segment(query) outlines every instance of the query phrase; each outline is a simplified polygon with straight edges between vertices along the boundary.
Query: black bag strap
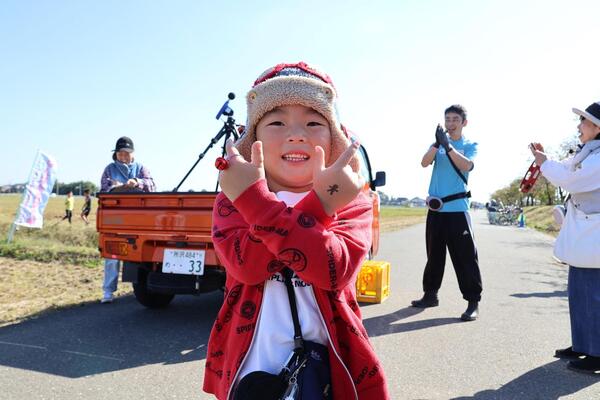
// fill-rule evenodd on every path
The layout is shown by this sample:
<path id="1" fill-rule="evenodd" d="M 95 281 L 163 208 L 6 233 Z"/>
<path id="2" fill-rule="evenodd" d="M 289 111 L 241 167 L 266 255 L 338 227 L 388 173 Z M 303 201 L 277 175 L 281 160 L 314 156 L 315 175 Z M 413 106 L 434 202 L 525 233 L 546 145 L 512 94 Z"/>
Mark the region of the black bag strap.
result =
<path id="1" fill-rule="evenodd" d="M 304 351 L 304 343 L 301 330 L 298 314 L 297 307 L 296 298 L 292 282 L 293 271 L 289 268 L 285 268 L 280 272 L 282 272 L 288 295 L 293 322 L 294 328 L 294 352 L 300 353 Z"/>
<path id="2" fill-rule="evenodd" d="M 448 152 L 446 152 L 448 159 L 454 169 L 458 175 L 465 184 L 465 185 L 469 185 L 468 184 L 466 177 L 464 175 L 455 164 L 450 156 Z M 456 151 L 454 148 L 453 151 Z"/>
<path id="3" fill-rule="evenodd" d="M 456 200 L 464 198 L 470 198 L 471 196 L 471 192 L 469 191 L 467 192 L 463 192 L 454 194 L 444 197 L 441 199 L 443 203 L 445 203 Z"/>

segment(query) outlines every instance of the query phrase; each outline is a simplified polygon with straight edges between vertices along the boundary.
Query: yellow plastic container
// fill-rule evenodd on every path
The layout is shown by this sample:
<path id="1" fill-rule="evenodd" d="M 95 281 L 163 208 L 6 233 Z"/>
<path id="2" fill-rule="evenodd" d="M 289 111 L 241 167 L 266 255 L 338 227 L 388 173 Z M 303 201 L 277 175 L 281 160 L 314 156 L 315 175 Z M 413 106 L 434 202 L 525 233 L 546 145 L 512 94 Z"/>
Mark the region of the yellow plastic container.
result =
<path id="1" fill-rule="evenodd" d="M 360 302 L 375 303 L 382 303 L 390 294 L 390 263 L 385 261 L 366 260 L 362 265 L 356 281 L 356 288 L 357 300 Z"/>

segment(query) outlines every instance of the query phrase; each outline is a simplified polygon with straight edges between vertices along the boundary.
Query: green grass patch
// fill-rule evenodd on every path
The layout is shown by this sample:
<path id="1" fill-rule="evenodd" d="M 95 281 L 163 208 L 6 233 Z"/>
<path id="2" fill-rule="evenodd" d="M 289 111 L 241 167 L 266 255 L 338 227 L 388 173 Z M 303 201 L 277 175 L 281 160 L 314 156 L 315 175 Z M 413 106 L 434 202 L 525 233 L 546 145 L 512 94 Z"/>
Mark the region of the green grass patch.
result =
<path id="1" fill-rule="evenodd" d="M 427 208 L 398 207 L 388 206 L 381 206 L 381 217 L 383 221 L 390 218 L 415 217 L 422 217 L 426 216 L 427 212 Z"/>
<path id="2" fill-rule="evenodd" d="M 61 220 L 65 213 L 65 202 L 66 196 L 51 197 L 44 213 L 44 225 L 42 229 L 36 229 L 21 227 L 15 232 L 13 240 L 9 245 L 7 241 L 7 235 L 21 201 L 21 195 L 0 195 L 0 256 L 9 257 L 21 260 L 30 260 L 42 262 L 58 261 L 77 265 L 90 266 L 99 265 L 101 260 L 98 250 L 98 235 L 95 228 L 96 199 L 93 198 L 92 211 L 89 217 L 90 222 L 87 226 L 80 216 L 84 201 L 83 196 L 75 196 L 75 206 L 71 224 L 66 220 Z"/>
<path id="3" fill-rule="evenodd" d="M 380 216 L 381 217 L 380 224 L 380 228 L 381 232 L 389 232 L 405 228 L 409 226 L 425 222 L 427 212 L 427 208 L 395 207 L 397 206 L 382 206 Z"/>

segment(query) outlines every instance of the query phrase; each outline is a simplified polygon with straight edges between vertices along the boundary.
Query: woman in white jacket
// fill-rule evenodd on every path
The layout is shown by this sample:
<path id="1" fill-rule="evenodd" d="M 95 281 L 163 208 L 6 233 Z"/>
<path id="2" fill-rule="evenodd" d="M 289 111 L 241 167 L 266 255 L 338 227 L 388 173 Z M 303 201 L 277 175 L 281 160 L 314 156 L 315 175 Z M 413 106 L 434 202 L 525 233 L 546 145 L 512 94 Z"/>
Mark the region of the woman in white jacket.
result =
<path id="1" fill-rule="evenodd" d="M 541 166 L 541 172 L 551 183 L 564 189 L 570 193 L 566 206 L 567 214 L 556 242 L 554 253 L 562 261 L 569 264 L 568 292 L 571 326 L 572 346 L 565 349 L 556 350 L 555 357 L 572 359 L 568 364 L 568 368 L 583 373 L 594 374 L 600 371 L 600 141 L 600 102 L 591 104 L 584 112 L 573 107 L 573 112 L 580 116 L 580 122 L 578 126 L 580 144 L 574 156 L 561 162 L 547 159 L 542 144 L 534 143 L 531 148 L 536 163 Z"/>

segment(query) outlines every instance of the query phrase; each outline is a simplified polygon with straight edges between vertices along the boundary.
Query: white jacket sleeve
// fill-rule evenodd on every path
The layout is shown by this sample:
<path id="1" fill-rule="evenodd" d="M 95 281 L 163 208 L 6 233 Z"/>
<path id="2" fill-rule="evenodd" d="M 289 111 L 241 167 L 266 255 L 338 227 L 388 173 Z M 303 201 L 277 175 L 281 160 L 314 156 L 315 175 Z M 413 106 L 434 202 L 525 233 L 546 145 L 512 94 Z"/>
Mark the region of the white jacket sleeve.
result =
<path id="1" fill-rule="evenodd" d="M 589 156 L 582 162 L 580 167 L 573 169 L 569 161 L 564 162 L 560 162 L 552 160 L 546 160 L 541 166 L 541 172 L 550 182 L 556 186 L 560 186 L 567 191 L 573 193 L 582 193 L 600 189 L 600 154 L 594 154 Z"/>

